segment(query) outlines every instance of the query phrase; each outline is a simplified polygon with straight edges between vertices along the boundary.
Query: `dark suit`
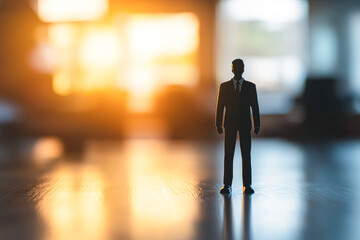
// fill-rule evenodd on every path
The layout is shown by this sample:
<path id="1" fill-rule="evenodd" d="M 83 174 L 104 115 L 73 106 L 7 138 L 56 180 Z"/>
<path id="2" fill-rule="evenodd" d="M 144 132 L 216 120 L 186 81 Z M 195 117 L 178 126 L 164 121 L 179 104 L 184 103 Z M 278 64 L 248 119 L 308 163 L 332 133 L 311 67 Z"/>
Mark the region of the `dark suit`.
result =
<path id="1" fill-rule="evenodd" d="M 254 127 L 260 127 L 260 120 L 257 96 L 256 85 L 248 81 L 244 80 L 242 84 L 240 93 L 236 93 L 233 80 L 231 80 L 221 84 L 219 90 L 217 102 L 216 117 L 216 126 L 218 127 L 223 125 L 223 120 L 224 110 L 225 108 L 225 119 L 224 123 L 225 133 L 225 146 L 224 169 L 224 185 L 231 185 L 233 176 L 233 159 L 237 134 L 239 131 L 241 152 L 242 158 L 242 168 L 243 184 L 244 186 L 251 185 L 251 136 L 252 123 L 251 118 L 251 112 L 252 112 Z"/>

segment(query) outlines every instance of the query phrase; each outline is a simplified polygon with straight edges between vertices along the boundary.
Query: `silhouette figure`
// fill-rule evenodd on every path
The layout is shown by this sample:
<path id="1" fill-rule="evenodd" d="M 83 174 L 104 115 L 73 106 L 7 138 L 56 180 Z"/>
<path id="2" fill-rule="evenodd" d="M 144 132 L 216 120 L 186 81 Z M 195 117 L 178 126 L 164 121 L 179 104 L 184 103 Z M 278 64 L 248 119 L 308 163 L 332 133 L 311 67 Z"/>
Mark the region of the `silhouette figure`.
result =
<path id="1" fill-rule="evenodd" d="M 251 173 L 251 131 L 252 127 L 251 114 L 252 114 L 254 129 L 254 133 L 258 134 L 260 130 L 260 120 L 256 86 L 254 83 L 247 81 L 242 77 L 245 67 L 243 60 L 239 59 L 235 59 L 232 63 L 232 72 L 234 73 L 234 77 L 230 80 L 221 84 L 219 88 L 216 111 L 216 122 L 217 132 L 222 135 L 223 131 L 223 125 L 225 130 L 225 145 L 224 168 L 224 177 L 223 181 L 224 185 L 220 192 L 221 193 L 230 193 L 233 176 L 233 160 L 237 134 L 239 133 L 240 146 L 241 150 L 242 162 L 243 192 L 251 194 L 255 192 L 254 191 L 251 186 L 252 182 Z M 224 112 L 225 108 L 225 119 L 223 124 Z"/>

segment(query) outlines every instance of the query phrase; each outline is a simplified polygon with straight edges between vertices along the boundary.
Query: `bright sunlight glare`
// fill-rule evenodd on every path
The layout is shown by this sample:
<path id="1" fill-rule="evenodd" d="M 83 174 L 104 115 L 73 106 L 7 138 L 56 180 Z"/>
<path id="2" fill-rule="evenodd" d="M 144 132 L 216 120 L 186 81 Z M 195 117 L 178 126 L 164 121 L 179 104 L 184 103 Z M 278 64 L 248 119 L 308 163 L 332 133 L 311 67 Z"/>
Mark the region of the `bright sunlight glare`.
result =
<path id="1" fill-rule="evenodd" d="M 129 109 L 136 112 L 146 112 L 151 110 L 152 102 L 156 94 L 168 85 L 195 85 L 199 77 L 197 53 L 199 45 L 199 21 L 195 14 L 188 12 L 183 13 L 141 14 L 132 14 L 120 15 L 121 23 L 115 21 L 113 24 L 87 23 L 50 23 L 47 29 L 46 40 L 39 38 L 38 45 L 46 43 L 53 54 L 48 54 L 53 59 L 53 89 L 56 94 L 64 96 L 77 92 L 93 92 L 120 89 L 128 92 Z M 37 51 L 34 58 L 34 65 L 39 65 L 37 59 L 42 59 L 43 51 Z M 77 0 L 75 6 L 83 1 Z M 89 5 L 94 6 L 95 2 Z"/>
<path id="2" fill-rule="evenodd" d="M 182 55 L 193 52 L 198 47 L 198 22 L 195 16 L 190 13 L 184 13 L 180 14 L 161 14 L 154 16 L 149 14 L 135 15 L 130 20 L 127 30 L 128 35 L 130 39 L 130 48 L 133 54 L 137 57 L 157 57 L 163 55 Z"/>
<path id="3" fill-rule="evenodd" d="M 177 14 L 136 14 L 131 16 L 125 30 L 128 44 L 129 60 L 130 67 L 126 69 L 125 81 L 121 83 L 130 93 L 130 109 L 143 112 L 151 109 L 151 103 L 152 95 L 163 86 L 171 84 L 189 85 L 196 83 L 198 76 L 197 62 L 196 55 L 199 43 L 199 23 L 197 17 L 192 13 L 179 13 Z M 149 100 L 143 101 L 144 97 Z"/>
<path id="4" fill-rule="evenodd" d="M 306 1 L 296 0 L 274 0 L 270 1 L 266 0 L 228 0 L 224 2 L 228 13 L 230 17 L 239 21 L 262 21 L 272 23 L 286 23 L 302 19 L 306 16 L 307 12 L 307 5 Z"/>
<path id="5" fill-rule="evenodd" d="M 106 29 L 91 29 L 86 35 L 83 43 L 80 49 L 79 57 L 79 61 L 81 65 L 84 69 L 92 69 L 96 68 L 97 70 L 104 69 L 110 69 L 114 67 L 118 64 L 120 56 L 120 39 L 114 30 L 110 28 Z"/>
<path id="6" fill-rule="evenodd" d="M 38 14 L 41 19 L 45 22 L 53 22 L 76 21 L 86 21 L 99 19 L 105 15 L 108 9 L 108 0 L 38 0 L 37 7 Z"/>

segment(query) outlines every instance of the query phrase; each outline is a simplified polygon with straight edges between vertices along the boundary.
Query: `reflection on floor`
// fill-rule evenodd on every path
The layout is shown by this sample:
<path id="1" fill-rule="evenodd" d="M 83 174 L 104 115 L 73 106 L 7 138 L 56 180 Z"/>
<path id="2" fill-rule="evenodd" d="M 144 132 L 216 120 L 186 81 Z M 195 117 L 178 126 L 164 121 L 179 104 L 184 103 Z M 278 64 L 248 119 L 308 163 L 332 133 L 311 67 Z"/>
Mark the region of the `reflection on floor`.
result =
<path id="1" fill-rule="evenodd" d="M 0 170 L 0 239 L 42 239 L 46 240 L 67 239 L 211 239 L 274 239 L 278 240 L 307 239 L 357 239 L 360 235 L 360 158 L 360 141 L 349 141 L 321 143 L 317 142 L 300 144 L 276 139 L 266 140 L 254 139 L 253 144 L 253 183 L 256 193 L 251 196 L 244 196 L 241 192 L 241 167 L 238 147 L 236 151 L 233 193 L 229 196 L 222 196 L 217 192 L 221 186 L 223 161 L 222 156 L 223 152 L 222 143 L 197 143 L 185 141 L 147 140 L 131 140 L 123 142 L 96 141 L 88 143 L 81 156 L 63 157 L 54 161 L 37 161 L 33 164 L 19 167 L 4 165 Z M 61 153 L 59 143 L 52 138 L 53 143 L 42 140 L 46 150 L 53 148 Z M 37 150 L 34 158 L 52 156 L 50 153 L 42 154 L 41 148 Z"/>

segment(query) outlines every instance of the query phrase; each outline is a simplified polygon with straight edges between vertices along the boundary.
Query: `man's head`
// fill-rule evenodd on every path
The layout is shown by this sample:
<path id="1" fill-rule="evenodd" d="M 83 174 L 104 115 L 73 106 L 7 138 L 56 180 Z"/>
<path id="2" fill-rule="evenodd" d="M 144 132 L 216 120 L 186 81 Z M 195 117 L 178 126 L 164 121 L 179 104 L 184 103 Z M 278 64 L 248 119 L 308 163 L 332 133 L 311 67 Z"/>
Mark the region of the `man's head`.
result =
<path id="1" fill-rule="evenodd" d="M 236 59 L 232 61 L 232 71 L 234 74 L 235 75 L 241 76 L 243 74 L 245 66 L 243 60 L 241 59 Z"/>

